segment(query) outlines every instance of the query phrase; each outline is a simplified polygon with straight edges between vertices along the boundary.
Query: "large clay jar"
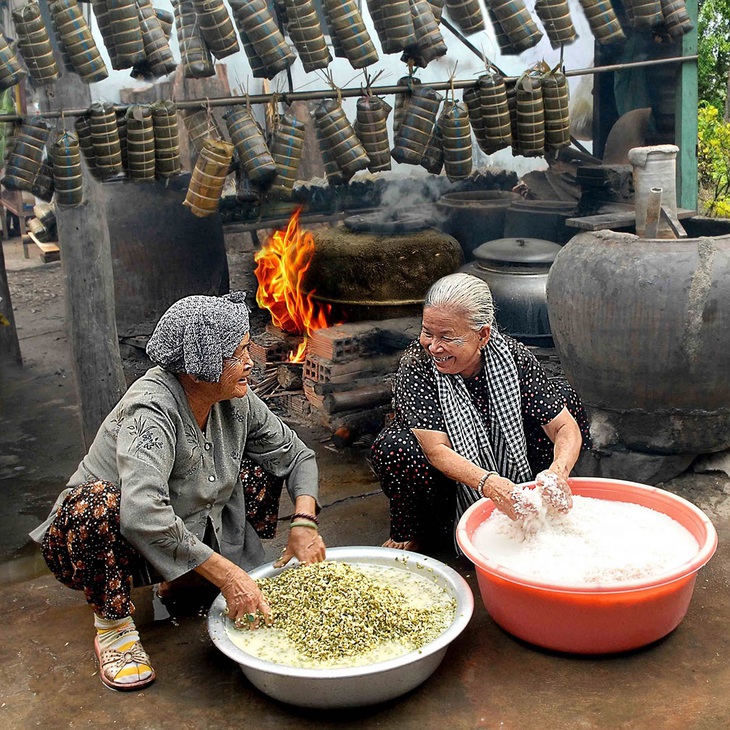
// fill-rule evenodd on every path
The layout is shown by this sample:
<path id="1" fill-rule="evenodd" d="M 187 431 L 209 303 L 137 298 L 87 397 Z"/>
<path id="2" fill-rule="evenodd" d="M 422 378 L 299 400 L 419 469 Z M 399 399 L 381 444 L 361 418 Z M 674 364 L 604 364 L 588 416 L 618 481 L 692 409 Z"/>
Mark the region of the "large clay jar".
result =
<path id="1" fill-rule="evenodd" d="M 661 454 L 700 454 L 728 449 L 730 445 L 730 235 L 679 240 L 645 240 L 631 234 L 605 231 L 576 235 L 558 254 L 548 276 L 547 297 L 553 339 L 565 373 L 588 407 L 615 428 L 615 442 L 633 451 Z"/>
<path id="2" fill-rule="evenodd" d="M 563 245 L 574 235 L 576 229 L 570 228 L 566 225 L 566 220 L 574 215 L 576 203 L 571 201 L 553 200 L 524 200 L 520 198 L 510 205 L 506 212 L 504 226 L 504 236 L 508 238 L 516 237 L 527 238 L 534 238 L 551 241 Z"/>
<path id="3" fill-rule="evenodd" d="M 435 207 L 440 216 L 439 227 L 457 240 L 463 249 L 465 260 L 473 260 L 474 250 L 485 242 L 504 237 L 505 216 L 508 207 L 520 198 L 517 194 L 507 191 L 469 191 L 461 192 L 447 193 L 438 200 Z"/>
<path id="4" fill-rule="evenodd" d="M 311 263 L 303 281 L 304 289 L 314 292 L 314 299 L 333 305 L 336 313 L 349 321 L 369 319 L 380 320 L 393 317 L 420 315 L 425 294 L 432 283 L 443 276 L 455 272 L 463 262 L 462 250 L 455 239 L 439 230 L 431 228 L 423 216 L 400 216 L 398 221 L 383 220 L 381 216 L 369 214 L 346 219 L 345 224 L 314 230 L 315 248 Z"/>

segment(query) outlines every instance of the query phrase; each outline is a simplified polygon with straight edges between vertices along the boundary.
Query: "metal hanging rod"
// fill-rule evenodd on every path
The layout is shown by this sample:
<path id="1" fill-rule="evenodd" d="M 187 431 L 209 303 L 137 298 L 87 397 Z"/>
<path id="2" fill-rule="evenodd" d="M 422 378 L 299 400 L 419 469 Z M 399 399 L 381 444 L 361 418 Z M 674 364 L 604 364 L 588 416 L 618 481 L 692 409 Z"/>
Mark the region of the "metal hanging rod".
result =
<path id="1" fill-rule="evenodd" d="M 288 104 L 295 101 L 315 100 L 340 96 L 344 98 L 360 96 L 364 93 L 365 87 L 361 86 L 342 89 L 322 89 L 309 91 L 260 94 L 245 96 L 220 97 L 205 99 L 184 100 L 176 102 L 177 108 L 182 110 L 233 106 L 245 104 L 265 104 L 274 99 Z M 588 75 L 661 65 L 683 63 L 698 60 L 698 55 L 683 56 L 624 63 L 566 71 L 565 76 L 570 77 Z M 477 85 L 476 79 L 462 79 L 450 81 L 428 83 L 424 85 L 437 90 L 443 90 L 468 88 Z M 25 117 L 52 119 L 80 116 L 87 112 L 87 108 L 80 109 L 56 110 L 36 113 Z M 405 85 L 371 87 L 369 91 L 374 95 L 388 95 L 409 92 L 409 87 Z M 16 114 L 0 114 L 0 122 L 22 121 L 23 116 Z M 124 112 L 131 104 L 115 105 L 116 110 Z M 518 77 L 504 77 L 508 81 L 514 80 Z"/>

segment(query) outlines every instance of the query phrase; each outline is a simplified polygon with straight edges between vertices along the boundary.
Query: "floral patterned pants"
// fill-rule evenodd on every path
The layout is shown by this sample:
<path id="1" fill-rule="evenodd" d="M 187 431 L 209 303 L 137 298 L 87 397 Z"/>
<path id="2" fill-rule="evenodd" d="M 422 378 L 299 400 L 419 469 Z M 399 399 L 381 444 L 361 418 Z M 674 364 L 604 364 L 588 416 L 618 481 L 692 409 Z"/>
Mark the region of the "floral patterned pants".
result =
<path id="1" fill-rule="evenodd" d="M 70 588 L 83 591 L 87 601 L 98 615 L 106 619 L 119 619 L 131 614 L 135 610 L 131 599 L 132 574 L 142 560 L 141 556 L 121 534 L 119 528 L 120 489 L 115 485 L 105 481 L 96 481 L 83 484 L 75 488 L 68 494 L 47 531 L 41 547 L 43 556 L 50 570 L 59 581 Z"/>
<path id="2" fill-rule="evenodd" d="M 144 558 L 120 533 L 120 509 L 121 493 L 119 487 L 109 482 L 99 480 L 83 484 L 75 488 L 68 494 L 47 531 L 41 547 L 43 556 L 53 575 L 63 584 L 73 589 L 83 591 L 86 599 L 98 615 L 108 619 L 118 619 L 130 615 L 135 609 L 130 597 L 134 575 L 144 573 Z M 273 538 L 276 530 L 279 502 L 284 480 L 272 475 L 244 456 L 240 473 L 245 495 L 247 519 L 261 538 Z"/>

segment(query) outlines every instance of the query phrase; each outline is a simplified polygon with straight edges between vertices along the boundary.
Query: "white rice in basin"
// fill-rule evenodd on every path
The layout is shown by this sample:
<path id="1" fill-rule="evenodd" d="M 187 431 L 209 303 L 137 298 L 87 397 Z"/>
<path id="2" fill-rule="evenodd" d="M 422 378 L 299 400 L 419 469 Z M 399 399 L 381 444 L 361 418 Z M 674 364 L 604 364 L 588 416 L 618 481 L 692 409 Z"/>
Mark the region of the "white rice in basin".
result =
<path id="1" fill-rule="evenodd" d="M 515 522 L 496 509 L 475 531 L 472 540 L 476 549 L 490 561 L 526 578 L 557 585 L 601 584 L 647 579 L 669 572 L 690 560 L 698 553 L 699 543 L 686 528 L 667 515 L 637 504 L 577 496 L 573 496 L 573 508 L 564 515 L 544 505 L 537 490 L 525 490 L 530 500 L 538 509 L 537 514 Z"/>

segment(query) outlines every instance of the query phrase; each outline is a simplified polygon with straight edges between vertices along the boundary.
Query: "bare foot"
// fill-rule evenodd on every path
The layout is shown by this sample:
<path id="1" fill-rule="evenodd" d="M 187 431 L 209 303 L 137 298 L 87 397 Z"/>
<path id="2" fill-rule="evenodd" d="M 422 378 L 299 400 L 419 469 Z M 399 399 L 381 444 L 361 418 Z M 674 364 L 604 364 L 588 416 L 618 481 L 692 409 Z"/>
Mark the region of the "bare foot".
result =
<path id="1" fill-rule="evenodd" d="M 420 543 L 416 540 L 398 541 L 394 541 L 393 539 L 389 539 L 381 546 L 384 547 L 400 550 L 417 551 L 420 549 Z"/>

